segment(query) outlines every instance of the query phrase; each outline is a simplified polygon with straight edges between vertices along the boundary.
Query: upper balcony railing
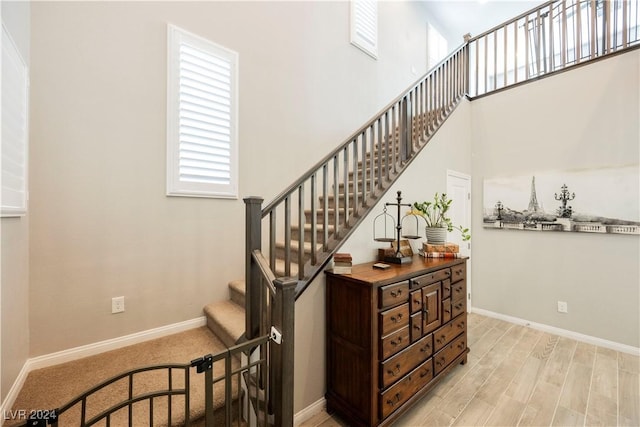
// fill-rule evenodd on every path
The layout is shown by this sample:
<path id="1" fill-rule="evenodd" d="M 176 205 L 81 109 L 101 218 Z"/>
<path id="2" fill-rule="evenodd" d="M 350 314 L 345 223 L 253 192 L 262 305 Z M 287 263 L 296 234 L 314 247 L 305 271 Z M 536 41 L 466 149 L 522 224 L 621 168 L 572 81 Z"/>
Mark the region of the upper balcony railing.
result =
<path id="1" fill-rule="evenodd" d="M 640 19 L 639 0 L 557 0 L 548 2 L 469 40 L 469 97 L 476 97 L 557 71 L 640 44 Z"/>

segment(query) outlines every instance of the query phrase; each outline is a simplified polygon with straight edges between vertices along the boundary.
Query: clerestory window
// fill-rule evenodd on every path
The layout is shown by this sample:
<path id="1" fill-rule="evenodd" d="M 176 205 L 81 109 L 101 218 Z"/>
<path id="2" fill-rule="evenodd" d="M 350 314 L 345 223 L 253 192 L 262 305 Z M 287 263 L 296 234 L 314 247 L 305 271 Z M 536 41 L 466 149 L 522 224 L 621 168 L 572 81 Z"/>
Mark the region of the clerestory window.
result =
<path id="1" fill-rule="evenodd" d="M 167 128 L 167 194 L 171 196 L 238 198 L 238 98 L 237 93 L 238 53 L 171 25 L 168 29 L 168 89 Z"/>

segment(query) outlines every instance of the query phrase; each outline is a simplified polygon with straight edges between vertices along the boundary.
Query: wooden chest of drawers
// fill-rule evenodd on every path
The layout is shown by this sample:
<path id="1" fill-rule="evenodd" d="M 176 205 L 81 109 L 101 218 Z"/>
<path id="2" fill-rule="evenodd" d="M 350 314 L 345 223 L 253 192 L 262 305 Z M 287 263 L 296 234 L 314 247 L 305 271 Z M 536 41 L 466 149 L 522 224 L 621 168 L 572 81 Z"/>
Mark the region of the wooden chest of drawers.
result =
<path id="1" fill-rule="evenodd" d="M 423 396 L 455 366 L 466 361 L 468 351 L 466 317 L 466 259 L 426 259 L 415 255 L 411 264 L 393 265 L 387 270 L 374 269 L 372 263 L 353 266 L 351 275 L 340 275 L 327 271 L 326 289 L 327 325 L 327 409 L 329 413 L 336 413 L 351 426 L 368 426 L 389 425 Z"/>

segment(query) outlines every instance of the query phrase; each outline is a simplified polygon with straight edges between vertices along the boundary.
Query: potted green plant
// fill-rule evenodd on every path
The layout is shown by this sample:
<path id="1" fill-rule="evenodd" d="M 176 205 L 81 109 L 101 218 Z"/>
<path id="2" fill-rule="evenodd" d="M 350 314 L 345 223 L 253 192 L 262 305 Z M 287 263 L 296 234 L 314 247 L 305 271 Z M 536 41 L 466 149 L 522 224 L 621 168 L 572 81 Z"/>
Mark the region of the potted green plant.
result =
<path id="1" fill-rule="evenodd" d="M 449 199 L 445 193 L 440 194 L 436 192 L 432 201 L 415 202 L 412 207 L 412 213 L 420 216 L 424 218 L 426 222 L 426 228 L 427 242 L 435 244 L 444 244 L 446 240 L 446 231 L 450 232 L 456 229 L 461 232 L 463 241 L 468 241 L 471 237 L 469 233 L 469 229 L 454 225 L 451 220 L 447 215 L 453 200 Z"/>

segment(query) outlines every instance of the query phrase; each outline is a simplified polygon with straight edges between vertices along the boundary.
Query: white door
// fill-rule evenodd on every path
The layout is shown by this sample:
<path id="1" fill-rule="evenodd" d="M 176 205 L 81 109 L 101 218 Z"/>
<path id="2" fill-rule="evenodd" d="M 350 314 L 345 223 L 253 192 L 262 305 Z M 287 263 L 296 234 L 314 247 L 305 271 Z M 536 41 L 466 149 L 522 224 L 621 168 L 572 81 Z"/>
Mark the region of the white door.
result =
<path id="1" fill-rule="evenodd" d="M 453 201 L 450 208 L 449 215 L 454 226 L 459 226 L 471 230 L 471 176 L 454 171 L 447 170 L 447 194 L 449 199 Z M 454 229 L 452 232 L 448 233 L 447 241 L 458 244 L 462 255 L 471 257 L 471 249 L 470 241 L 464 242 L 460 232 Z M 471 307 L 471 258 L 467 262 L 467 310 L 469 311 Z"/>

